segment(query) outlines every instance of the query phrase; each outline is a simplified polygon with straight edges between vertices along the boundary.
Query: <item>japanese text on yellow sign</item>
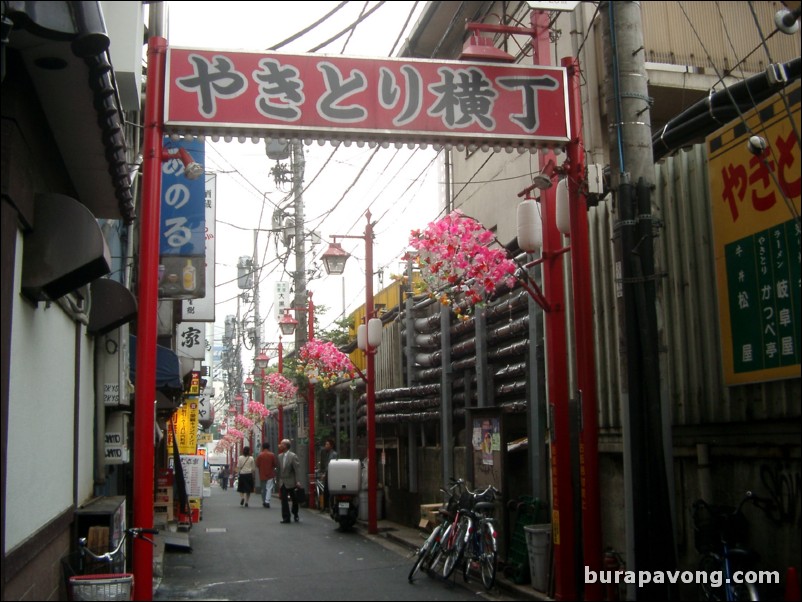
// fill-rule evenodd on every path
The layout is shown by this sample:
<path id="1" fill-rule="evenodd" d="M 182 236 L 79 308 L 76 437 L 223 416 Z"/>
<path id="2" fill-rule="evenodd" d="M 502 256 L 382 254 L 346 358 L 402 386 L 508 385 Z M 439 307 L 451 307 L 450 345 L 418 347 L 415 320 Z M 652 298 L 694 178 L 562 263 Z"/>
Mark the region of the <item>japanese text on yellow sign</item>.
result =
<path id="1" fill-rule="evenodd" d="M 796 133 L 800 128 L 800 86 L 798 82 L 743 116 L 745 120 L 737 120 L 708 137 L 709 171 L 725 382 L 730 385 L 798 377 L 800 369 L 800 224 L 798 218 L 800 207 L 800 170 L 802 159 Z M 751 153 L 747 141 L 754 135 L 764 138 L 768 146 L 763 152 Z"/>
<path id="2" fill-rule="evenodd" d="M 176 434 L 178 449 L 180 454 L 195 455 L 198 442 L 198 403 L 197 398 L 188 398 L 182 407 L 175 411 L 172 417 L 173 426 Z M 168 433 L 168 449 L 173 450 L 172 429 Z"/>

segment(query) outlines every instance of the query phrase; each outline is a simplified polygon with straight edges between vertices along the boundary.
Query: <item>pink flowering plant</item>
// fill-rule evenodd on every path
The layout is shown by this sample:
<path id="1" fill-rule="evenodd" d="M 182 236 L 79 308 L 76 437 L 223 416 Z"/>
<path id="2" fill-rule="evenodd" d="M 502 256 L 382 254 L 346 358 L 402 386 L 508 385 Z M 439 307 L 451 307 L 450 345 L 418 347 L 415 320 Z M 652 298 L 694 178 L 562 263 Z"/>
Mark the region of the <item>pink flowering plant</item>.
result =
<path id="1" fill-rule="evenodd" d="M 236 416 L 234 420 L 235 430 L 244 431 L 250 431 L 254 425 L 254 421 L 244 415 L 241 414 Z"/>
<path id="2" fill-rule="evenodd" d="M 264 421 L 270 414 L 269 410 L 261 403 L 254 401 L 250 401 L 247 406 L 245 416 L 255 424 L 261 426 Z"/>
<path id="3" fill-rule="evenodd" d="M 415 230 L 410 233 L 410 244 L 413 250 L 405 254 L 405 259 L 410 259 L 418 266 L 422 277 L 418 285 L 418 290 L 438 299 L 441 304 L 453 306 L 459 319 L 468 319 L 458 303 L 463 299 L 467 304 L 467 314 L 475 305 L 484 303 L 502 282 L 512 287 L 516 280 L 517 267 L 503 248 L 489 248 L 495 236 L 474 219 L 466 216 L 459 211 L 454 211 L 441 219 L 429 224 L 425 230 Z"/>
<path id="4" fill-rule="evenodd" d="M 339 379 L 354 379 L 353 367 L 347 355 L 339 350 L 333 343 L 312 339 L 303 346 L 298 355 L 299 361 L 296 373 L 305 375 L 311 382 L 320 382 L 324 388 L 329 388 Z"/>
<path id="5" fill-rule="evenodd" d="M 277 398 L 278 405 L 282 405 L 295 399 L 297 395 L 298 389 L 296 385 L 290 380 L 278 372 L 274 372 L 266 377 L 266 387 L 273 396 Z"/>
<path id="6" fill-rule="evenodd" d="M 244 440 L 245 434 L 234 428 L 228 428 L 227 433 L 220 439 L 215 447 L 215 453 L 221 453 L 226 452 L 235 446 L 235 445 Z"/>

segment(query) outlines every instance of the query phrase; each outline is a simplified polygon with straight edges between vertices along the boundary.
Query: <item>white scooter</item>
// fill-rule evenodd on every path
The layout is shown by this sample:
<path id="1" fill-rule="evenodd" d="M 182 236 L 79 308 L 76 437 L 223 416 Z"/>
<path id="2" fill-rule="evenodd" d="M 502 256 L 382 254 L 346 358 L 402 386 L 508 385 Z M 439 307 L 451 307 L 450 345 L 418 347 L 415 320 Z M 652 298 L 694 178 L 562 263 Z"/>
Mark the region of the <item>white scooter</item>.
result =
<path id="1" fill-rule="evenodd" d="M 361 468 L 359 460 L 338 460 L 329 461 L 327 472 L 328 484 L 330 497 L 329 502 L 332 519 L 338 523 L 341 531 L 349 530 L 357 521 L 359 510 L 359 498 L 361 479 Z"/>

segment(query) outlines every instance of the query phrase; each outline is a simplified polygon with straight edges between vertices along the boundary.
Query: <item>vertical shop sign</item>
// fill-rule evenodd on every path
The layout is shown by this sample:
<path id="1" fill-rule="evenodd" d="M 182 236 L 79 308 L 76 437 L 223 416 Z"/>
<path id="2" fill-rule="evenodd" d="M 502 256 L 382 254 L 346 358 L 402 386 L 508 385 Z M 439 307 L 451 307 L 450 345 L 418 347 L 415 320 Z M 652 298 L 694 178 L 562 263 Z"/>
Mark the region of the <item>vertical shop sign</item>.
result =
<path id="1" fill-rule="evenodd" d="M 182 356 L 198 360 L 202 360 L 205 358 L 206 348 L 205 322 L 181 322 L 176 325 L 175 337 L 176 351 Z"/>
<path id="2" fill-rule="evenodd" d="M 169 299 L 192 299 L 205 297 L 205 275 L 206 267 L 205 244 L 206 231 L 205 222 L 205 177 L 192 180 L 185 177 L 183 164 L 176 154 L 176 158 L 162 161 L 162 181 L 160 231 L 159 297 Z M 170 155 L 182 148 L 188 151 L 195 162 L 204 165 L 204 142 L 196 140 L 173 140 L 166 136 L 163 142 L 166 155 Z"/>
<path id="3" fill-rule="evenodd" d="M 188 397 L 183 405 L 173 413 L 172 420 L 177 440 L 179 454 L 195 455 L 197 447 L 198 423 L 199 418 L 198 413 L 199 408 L 197 398 Z M 168 430 L 168 449 L 173 449 L 172 430 Z"/>
<path id="4" fill-rule="evenodd" d="M 800 131 L 800 86 L 798 82 L 767 101 L 743 116 L 748 127 L 741 120 L 731 123 L 708 137 L 710 185 L 725 378 L 726 384 L 731 385 L 799 377 L 800 368 L 800 222 L 792 216 L 800 211 L 800 170 L 802 163 L 796 132 Z M 749 150 L 748 140 L 755 134 L 768 142 L 765 151 L 756 155 Z"/>
<path id="5" fill-rule="evenodd" d="M 215 229 L 216 221 L 216 175 L 207 173 L 205 188 L 205 269 L 204 281 L 208 284 L 205 289 L 205 294 L 201 297 L 193 299 L 183 299 L 182 304 L 181 319 L 186 321 L 209 322 L 215 322 L 215 289 L 213 285 L 215 281 L 216 233 Z"/>

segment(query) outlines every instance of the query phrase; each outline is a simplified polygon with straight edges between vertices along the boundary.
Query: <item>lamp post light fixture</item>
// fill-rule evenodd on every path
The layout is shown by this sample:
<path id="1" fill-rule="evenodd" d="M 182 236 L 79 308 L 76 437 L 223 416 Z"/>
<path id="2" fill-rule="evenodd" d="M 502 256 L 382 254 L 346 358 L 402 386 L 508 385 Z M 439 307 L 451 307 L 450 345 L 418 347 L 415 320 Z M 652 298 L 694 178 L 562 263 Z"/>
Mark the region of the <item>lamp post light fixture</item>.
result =
<path id="1" fill-rule="evenodd" d="M 316 499 L 314 488 L 315 462 L 315 402 L 314 393 L 315 385 L 310 381 L 307 388 L 309 448 L 309 468 L 308 499 L 312 500 Z M 308 291 L 308 302 L 306 307 L 294 307 L 287 309 L 279 322 L 279 326 L 283 335 L 293 335 L 299 322 L 289 314 L 290 310 L 298 312 L 303 311 L 308 311 L 308 341 L 314 340 L 314 305 L 312 299 L 312 292 Z M 281 407 L 279 407 L 280 434 L 282 430 L 281 418 L 282 420 Z M 284 368 L 280 360 L 280 372 Z"/>
<path id="2" fill-rule="evenodd" d="M 368 528 L 371 534 L 378 534 L 376 501 L 377 489 L 375 399 L 375 352 L 381 341 L 381 321 L 374 317 L 373 282 L 373 227 L 371 221 L 371 214 L 368 209 L 365 214 L 367 220 L 364 236 L 337 235 L 331 236 L 335 240 L 322 256 L 325 269 L 329 275 L 341 275 L 345 267 L 345 263 L 349 256 L 336 241 L 337 238 L 351 238 L 364 240 L 366 249 L 365 254 L 366 293 L 365 310 L 365 324 L 359 325 L 357 332 L 358 343 L 366 356 L 366 379 L 368 459 Z"/>

